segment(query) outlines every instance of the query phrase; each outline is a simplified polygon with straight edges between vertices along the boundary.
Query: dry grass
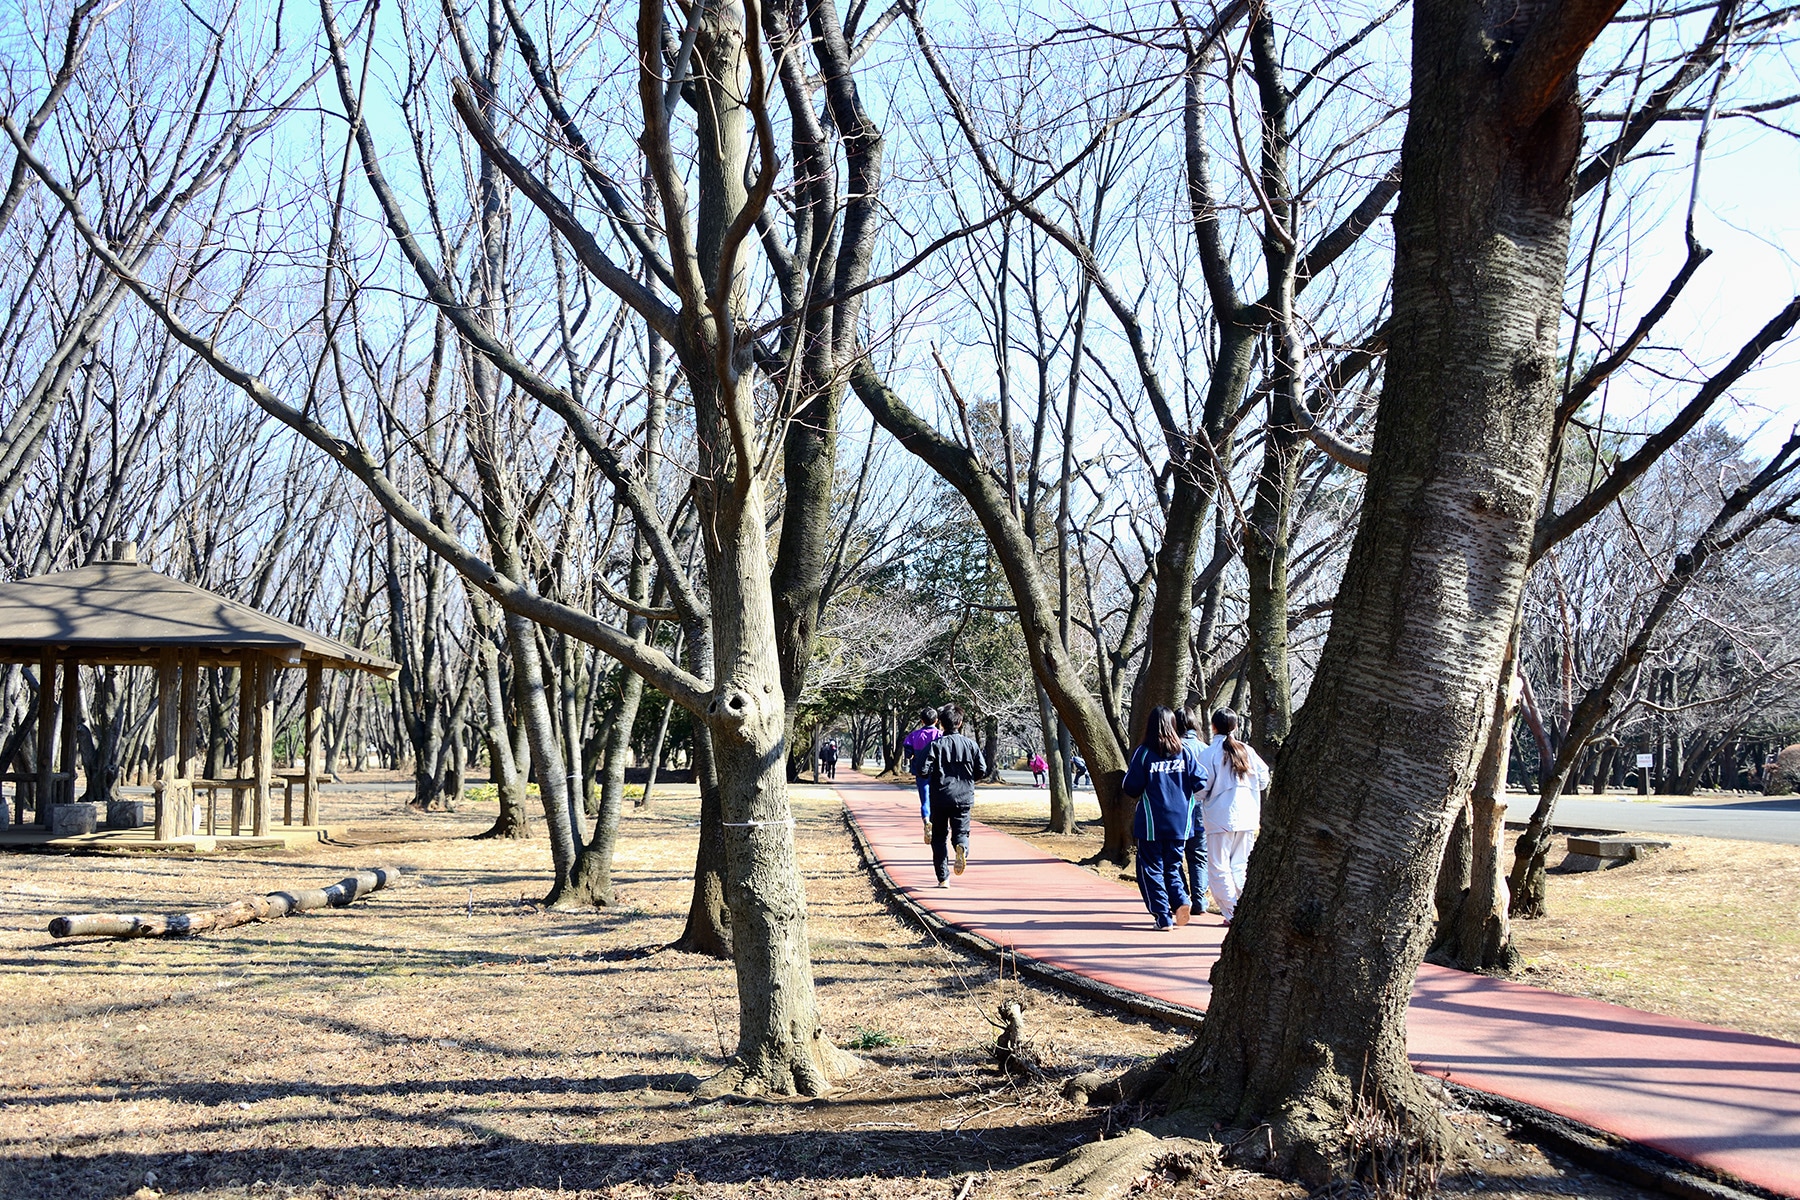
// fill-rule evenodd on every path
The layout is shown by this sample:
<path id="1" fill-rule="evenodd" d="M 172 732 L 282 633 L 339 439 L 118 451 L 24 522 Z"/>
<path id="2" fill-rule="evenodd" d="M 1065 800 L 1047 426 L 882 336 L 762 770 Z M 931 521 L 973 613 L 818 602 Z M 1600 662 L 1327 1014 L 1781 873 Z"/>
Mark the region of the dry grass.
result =
<path id="1" fill-rule="evenodd" d="M 1597 872 L 1549 876 L 1549 918 L 1513 923 L 1515 943 L 1526 960 L 1520 978 L 1555 990 L 1800 1042 L 1800 1008 L 1792 1002 L 1800 992 L 1800 847 L 1648 833 L 1673 845 L 1633 864 Z M 1097 851 L 1099 811 L 1090 792 L 1078 793 L 1077 816 L 1086 823 L 1078 836 L 1058 837 L 1043 833 L 1048 801 L 1046 792 L 1022 797 L 1018 791 L 979 793 L 975 816 L 1073 862 Z M 1563 858 L 1560 843 L 1550 858 L 1552 867 Z M 1511 836 L 1503 862 L 1511 867 Z"/>
<path id="2" fill-rule="evenodd" d="M 1527 960 L 1523 978 L 1536 984 L 1654 1011 L 1800 1042 L 1800 910 L 1800 846 L 1651 834 L 1674 845 L 1630 865 L 1602 871 L 1549 877 L 1550 917 L 1514 924 L 1515 942 Z"/>
<path id="3" fill-rule="evenodd" d="M 535 907 L 549 868 L 545 843 L 466 840 L 491 820 L 491 809 L 424 816 L 406 810 L 401 791 L 327 798 L 338 843 L 260 857 L 0 857 L 0 1196 L 68 1200 L 105 1197 L 657 1197 L 1000 1197 L 1032 1194 L 1031 1177 L 1015 1168 L 1095 1137 L 1106 1118 L 1063 1101 L 1052 1086 L 1014 1087 L 990 1068 L 986 1019 L 1004 990 L 1026 993 L 1031 1029 L 1058 1071 L 1111 1070 L 1184 1041 L 1181 1030 L 1098 1010 L 1061 994 L 1001 981 L 990 966 L 946 951 L 891 913 L 862 870 L 829 792 L 796 790 L 800 858 L 808 881 L 814 963 L 827 1027 L 843 1044 L 863 1043 L 866 1067 L 831 1101 L 691 1104 L 685 1092 L 722 1063 L 736 1028 L 730 966 L 663 949 L 681 931 L 697 808 L 690 788 L 660 792 L 656 812 L 626 817 L 619 856 L 620 906 L 604 913 L 555 915 Z M 52 943 L 42 929 L 53 915 L 90 910 L 184 909 L 278 887 L 327 883 L 354 866 L 397 865 L 405 882 L 344 910 L 329 910 L 184 941 Z M 1551 1163 L 1480 1117 L 1460 1117 L 1487 1157 L 1455 1190 L 1488 1195 L 1635 1194 Z M 1137 1195 L 1295 1197 L 1291 1186 L 1234 1171 L 1210 1180 L 1145 1178 Z"/>

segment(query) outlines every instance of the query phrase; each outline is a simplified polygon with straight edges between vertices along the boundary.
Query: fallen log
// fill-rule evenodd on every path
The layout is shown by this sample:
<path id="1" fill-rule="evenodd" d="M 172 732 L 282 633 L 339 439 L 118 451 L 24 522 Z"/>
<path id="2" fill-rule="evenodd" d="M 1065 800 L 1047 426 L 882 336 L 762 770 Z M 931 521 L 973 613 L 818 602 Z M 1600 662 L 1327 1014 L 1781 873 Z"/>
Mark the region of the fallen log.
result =
<path id="1" fill-rule="evenodd" d="M 328 887 L 269 893 L 264 896 L 246 896 L 216 908 L 186 913 L 141 915 L 127 914 L 97 914 L 57 917 L 47 926 L 52 937 L 95 936 L 122 938 L 172 936 L 188 936 L 209 930 L 222 930 L 260 920 L 272 920 L 294 913 L 329 907 L 345 907 L 361 897 L 394 883 L 400 876 L 394 868 L 373 868 L 360 871 Z"/>

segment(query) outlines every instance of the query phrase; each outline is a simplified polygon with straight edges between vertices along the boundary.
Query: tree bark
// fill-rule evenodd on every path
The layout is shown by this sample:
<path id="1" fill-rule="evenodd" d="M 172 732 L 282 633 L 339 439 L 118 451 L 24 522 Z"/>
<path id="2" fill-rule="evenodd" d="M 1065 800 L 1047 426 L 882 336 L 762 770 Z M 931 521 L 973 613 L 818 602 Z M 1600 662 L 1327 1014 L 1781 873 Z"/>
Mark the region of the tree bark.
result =
<path id="1" fill-rule="evenodd" d="M 1427 942 L 1429 908 L 1448 833 L 1473 784 L 1530 551 L 1556 396 L 1557 333 L 1580 123 L 1571 73 L 1611 11 L 1582 24 L 1538 5 L 1508 8 L 1497 26 L 1470 0 L 1423 0 L 1415 5 L 1410 116 L 1402 154 L 1403 190 L 1397 214 L 1392 333 L 1363 509 L 1314 684 L 1278 759 L 1244 898 L 1213 975 L 1214 999 L 1198 1042 L 1185 1054 L 1167 1097 L 1183 1113 L 1246 1128 L 1264 1122 L 1275 1162 L 1315 1185 L 1356 1172 L 1349 1127 L 1357 1112 L 1380 1111 L 1430 1154 L 1448 1149 L 1455 1137 L 1407 1063 L 1404 1010 Z"/>

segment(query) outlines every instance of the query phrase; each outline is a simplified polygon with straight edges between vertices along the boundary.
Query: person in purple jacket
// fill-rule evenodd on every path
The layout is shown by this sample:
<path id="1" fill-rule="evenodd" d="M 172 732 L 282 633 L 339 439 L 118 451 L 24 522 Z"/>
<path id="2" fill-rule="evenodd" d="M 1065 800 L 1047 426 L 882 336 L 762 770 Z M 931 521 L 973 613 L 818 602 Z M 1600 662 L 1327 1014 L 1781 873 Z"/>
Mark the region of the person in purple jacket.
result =
<path id="1" fill-rule="evenodd" d="M 918 712 L 919 727 L 910 732 L 902 743 L 909 757 L 909 765 L 917 785 L 925 844 L 931 844 L 932 838 L 927 768 L 930 746 L 942 734 L 937 725 L 938 709 L 927 705 Z"/>
<path id="2" fill-rule="evenodd" d="M 1143 740 L 1133 753 L 1121 790 L 1127 797 L 1137 800 L 1132 831 L 1137 841 L 1138 884 L 1158 931 L 1188 924 L 1191 912 L 1188 890 L 1183 875 L 1183 850 L 1193 831 L 1192 796 L 1206 786 L 1207 776 L 1195 752 L 1183 743 L 1176 730 L 1173 711 L 1158 705 L 1148 715 Z"/>

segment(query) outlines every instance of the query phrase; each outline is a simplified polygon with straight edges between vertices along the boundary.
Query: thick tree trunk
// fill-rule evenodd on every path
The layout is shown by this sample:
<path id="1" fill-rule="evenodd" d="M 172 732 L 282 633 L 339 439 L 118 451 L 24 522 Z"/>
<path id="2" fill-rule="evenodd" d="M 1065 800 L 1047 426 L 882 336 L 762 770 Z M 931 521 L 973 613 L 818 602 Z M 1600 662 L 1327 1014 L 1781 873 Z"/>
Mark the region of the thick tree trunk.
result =
<path id="1" fill-rule="evenodd" d="M 1364 505 L 1316 678 L 1278 759 L 1244 898 L 1213 975 L 1213 1001 L 1198 1042 L 1184 1057 L 1167 1096 L 1183 1113 L 1243 1128 L 1264 1124 L 1275 1161 L 1315 1185 L 1356 1171 L 1351 1121 L 1358 1112 L 1381 1112 L 1427 1152 L 1445 1149 L 1454 1137 L 1407 1062 L 1404 1011 L 1426 943 L 1430 905 L 1451 823 L 1472 789 L 1529 556 L 1555 401 L 1556 343 L 1580 120 L 1569 75 L 1600 24 L 1570 29 L 1561 9 L 1507 7 L 1508 27 L 1488 27 L 1484 7 L 1465 0 L 1421 0 L 1415 7 L 1412 102 L 1402 158 L 1403 191 L 1397 213 L 1392 334 Z"/>
<path id="2" fill-rule="evenodd" d="M 785 774 L 787 709 L 781 686 L 761 484 L 753 473 L 746 484 L 726 469 L 716 443 L 702 446 L 702 478 L 713 481 L 695 488 L 708 529 L 703 540 L 713 604 L 713 699 L 706 714 L 718 778 L 733 956 L 739 992 L 739 1041 L 733 1065 L 700 1089 L 702 1098 L 727 1092 L 822 1095 L 855 1064 L 824 1035 L 814 991 L 804 890 L 795 855 L 795 833 Z M 749 406 L 749 380 L 744 379 L 742 396 L 698 397 L 696 407 L 707 430 L 707 410 L 721 403 Z"/>

